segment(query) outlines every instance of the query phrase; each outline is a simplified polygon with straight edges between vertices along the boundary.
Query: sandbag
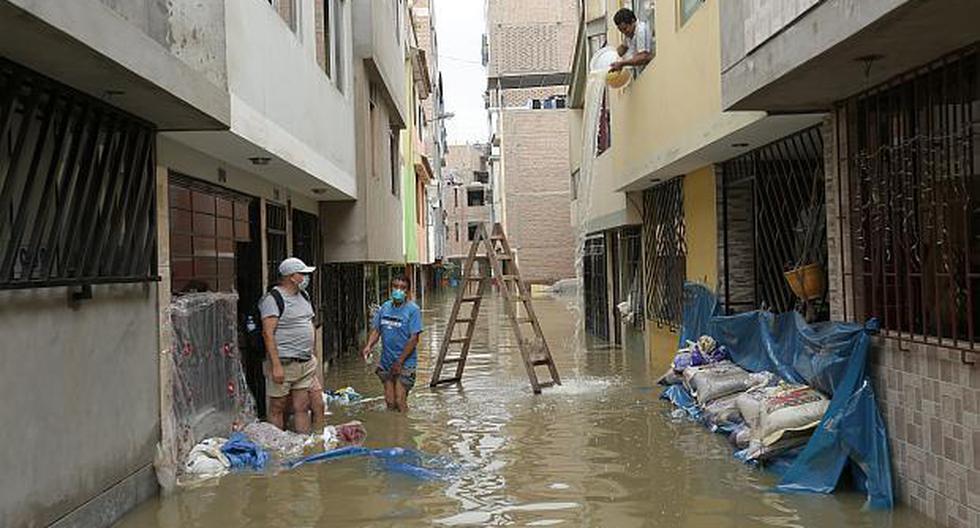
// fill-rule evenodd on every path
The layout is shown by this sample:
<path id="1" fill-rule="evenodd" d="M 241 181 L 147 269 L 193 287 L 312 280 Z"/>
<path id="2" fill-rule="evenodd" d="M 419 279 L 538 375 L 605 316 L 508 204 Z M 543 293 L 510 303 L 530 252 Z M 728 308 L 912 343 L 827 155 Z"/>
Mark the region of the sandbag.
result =
<path id="1" fill-rule="evenodd" d="M 657 380 L 657 384 L 665 386 L 675 385 L 682 384 L 684 380 L 681 374 L 673 369 L 673 365 Z"/>
<path id="2" fill-rule="evenodd" d="M 750 373 L 729 361 L 720 362 L 699 367 L 690 367 L 684 370 L 685 384 L 695 397 L 699 405 L 704 405 L 718 398 L 745 391 L 753 387 L 768 385 L 773 379 L 773 375 L 768 372 Z"/>
<path id="3" fill-rule="evenodd" d="M 741 393 L 737 393 L 719 398 L 711 402 L 704 406 L 702 415 L 707 423 L 716 427 L 733 427 L 739 424 L 743 421 L 736 403 Z"/>
<path id="4" fill-rule="evenodd" d="M 256 421 L 246 425 L 243 431 L 248 438 L 263 449 L 285 457 L 294 457 L 302 454 L 306 446 L 313 445 L 315 438 L 311 435 L 303 435 L 289 431 L 284 431 L 269 423 Z"/>
<path id="5" fill-rule="evenodd" d="M 816 427 L 829 407 L 829 400 L 817 390 L 807 386 L 802 386 L 778 392 L 766 398 L 763 402 L 760 412 L 760 426 L 755 436 L 766 446 L 771 445 L 778 441 L 788 432 L 807 431 Z"/>
<path id="6" fill-rule="evenodd" d="M 750 440 L 748 447 L 740 452 L 736 453 L 736 457 L 746 461 L 766 461 L 778 456 L 786 452 L 804 445 L 809 441 L 811 431 L 798 431 L 796 432 L 789 432 L 773 443 L 768 445 L 757 439 Z"/>
<path id="7" fill-rule="evenodd" d="M 745 423 L 752 430 L 760 430 L 761 412 L 763 403 L 768 397 L 786 389 L 789 385 L 781 383 L 776 386 L 755 387 L 739 395 L 736 400 L 736 404 Z"/>

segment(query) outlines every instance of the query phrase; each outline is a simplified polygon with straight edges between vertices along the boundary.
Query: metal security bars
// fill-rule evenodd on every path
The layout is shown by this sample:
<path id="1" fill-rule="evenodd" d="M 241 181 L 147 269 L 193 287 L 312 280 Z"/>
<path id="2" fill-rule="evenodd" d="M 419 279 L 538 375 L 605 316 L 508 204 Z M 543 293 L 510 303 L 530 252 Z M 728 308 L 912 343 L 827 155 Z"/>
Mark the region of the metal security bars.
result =
<path id="1" fill-rule="evenodd" d="M 838 121 L 847 125 L 838 135 L 845 136 L 848 153 L 840 160 L 849 177 L 849 196 L 852 213 L 851 236 L 854 297 L 859 315 L 879 318 L 884 331 L 898 338 L 976 351 L 980 314 L 980 196 L 978 114 L 980 99 L 978 52 L 975 47 L 942 59 L 849 100 L 838 108 Z"/>
<path id="2" fill-rule="evenodd" d="M 657 324 L 674 328 L 679 327 L 682 321 L 683 287 L 686 277 L 686 245 L 683 200 L 683 177 L 678 177 L 644 192 L 644 222 L 643 226 L 644 268 L 647 318 Z"/>
<path id="3" fill-rule="evenodd" d="M 324 305 L 323 316 L 326 330 L 324 334 L 324 356 L 329 360 L 353 354 L 357 349 L 367 321 L 366 306 L 366 285 L 365 264 L 325 264 L 321 276 L 324 286 Z M 372 292 L 368 298 L 373 302 L 375 293 Z"/>
<path id="4" fill-rule="evenodd" d="M 642 235 L 640 229 L 635 227 L 627 227 L 620 232 L 620 243 L 624 268 L 623 273 L 623 290 L 625 294 L 625 298 L 630 304 L 630 311 L 635 314 L 633 320 L 628 324 L 636 330 L 643 330 L 644 324 L 644 305 L 642 272 L 643 268 Z"/>
<path id="5" fill-rule="evenodd" d="M 154 128 L 118 110 L 6 60 L 0 59 L 0 289 L 30 288 L 82 284 L 156 281 L 156 218 L 154 168 Z"/>
<path id="6" fill-rule="evenodd" d="M 609 341 L 608 300 L 606 264 L 607 253 L 604 234 L 585 239 L 583 255 L 583 272 L 585 312 L 585 329 L 587 333 L 605 340 Z"/>
<path id="7" fill-rule="evenodd" d="M 281 262 L 287 258 L 287 224 L 286 207 L 274 203 L 266 202 L 266 231 L 267 253 L 267 270 L 270 285 L 278 284 L 280 278 L 277 270 Z"/>
<path id="8" fill-rule="evenodd" d="M 764 146 L 722 164 L 720 203 L 721 223 L 722 277 L 721 292 L 724 309 L 728 314 L 762 308 L 780 313 L 802 307 L 786 280 L 783 272 L 803 264 L 819 264 L 821 270 L 826 270 L 827 250 L 822 134 L 819 127 L 813 127 Z M 813 319 L 826 319 L 829 315 L 826 303 L 817 303 L 812 313 Z"/>

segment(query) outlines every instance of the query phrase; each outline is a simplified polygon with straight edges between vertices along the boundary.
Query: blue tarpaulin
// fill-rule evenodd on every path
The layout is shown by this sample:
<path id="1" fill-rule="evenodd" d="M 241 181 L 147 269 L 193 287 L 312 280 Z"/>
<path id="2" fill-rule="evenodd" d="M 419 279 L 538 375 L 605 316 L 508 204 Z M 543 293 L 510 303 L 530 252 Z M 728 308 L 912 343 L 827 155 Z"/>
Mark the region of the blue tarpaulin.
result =
<path id="1" fill-rule="evenodd" d="M 450 477 L 455 469 L 455 465 L 445 459 L 434 457 L 427 457 L 416 451 L 400 448 L 374 449 L 358 446 L 346 446 L 286 462 L 284 465 L 290 469 L 306 464 L 346 458 L 369 456 L 380 462 L 382 470 L 392 473 L 397 473 L 423 480 L 441 480 Z"/>
<path id="2" fill-rule="evenodd" d="M 795 311 L 776 315 L 763 310 L 730 316 L 721 316 L 715 295 L 703 285 L 687 283 L 680 344 L 695 340 L 702 335 L 709 335 L 730 349 L 732 360 L 747 370 L 755 372 L 766 370 L 776 373 L 789 382 L 807 384 L 831 396 L 831 403 L 821 422 L 804 448 L 783 473 L 777 490 L 832 493 L 848 466 L 858 488 L 867 492 L 869 506 L 873 508 L 891 508 L 894 502 L 887 432 L 879 411 L 867 369 L 871 334 L 877 331 L 877 323 L 873 320 L 866 324 L 835 322 L 809 324 Z M 683 395 L 665 394 L 672 401 L 683 404 Z"/>
<path id="3" fill-rule="evenodd" d="M 268 455 L 260 446 L 249 440 L 242 432 L 235 432 L 221 448 L 222 453 L 224 453 L 230 462 L 232 469 L 237 470 L 249 468 L 256 470 L 263 470 L 268 459 Z"/>

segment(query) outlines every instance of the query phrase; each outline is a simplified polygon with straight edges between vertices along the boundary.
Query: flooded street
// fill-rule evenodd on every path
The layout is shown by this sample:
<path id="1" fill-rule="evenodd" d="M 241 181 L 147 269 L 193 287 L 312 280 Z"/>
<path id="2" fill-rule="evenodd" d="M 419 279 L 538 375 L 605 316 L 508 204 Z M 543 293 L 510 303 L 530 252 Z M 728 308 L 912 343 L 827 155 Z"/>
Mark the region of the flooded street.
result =
<path id="1" fill-rule="evenodd" d="M 545 526 L 826 527 L 929 527 L 933 524 L 902 506 L 893 512 L 869 513 L 860 511 L 865 497 L 851 492 L 830 496 L 774 494 L 767 490 L 776 483 L 774 476 L 735 461 L 725 440 L 693 423 L 672 419 L 670 405 L 659 400 L 654 380 L 666 364 L 650 365 L 643 350 L 589 349 L 575 344 L 576 317 L 567 299 L 541 298 L 534 303 L 565 384 L 533 397 L 499 301 L 486 299 L 461 387 L 428 389 L 430 371 L 453 299 L 432 297 L 424 310 L 425 330 L 420 350 L 418 382 L 409 399 L 410 410 L 407 417 L 385 411 L 383 402 L 375 401 L 347 408 L 331 407 L 330 424 L 361 419 L 368 431 L 367 447 L 405 447 L 454 460 L 462 469 L 449 481 L 422 482 L 403 475 L 384 473 L 368 459 L 351 459 L 304 466 L 275 474 L 232 474 L 215 483 L 144 503 L 117 525 L 123 527 L 230 527 L 498 525 Z M 369 368 L 356 357 L 332 369 L 325 383 L 330 388 L 351 385 L 367 397 L 381 395 L 381 386 Z"/>

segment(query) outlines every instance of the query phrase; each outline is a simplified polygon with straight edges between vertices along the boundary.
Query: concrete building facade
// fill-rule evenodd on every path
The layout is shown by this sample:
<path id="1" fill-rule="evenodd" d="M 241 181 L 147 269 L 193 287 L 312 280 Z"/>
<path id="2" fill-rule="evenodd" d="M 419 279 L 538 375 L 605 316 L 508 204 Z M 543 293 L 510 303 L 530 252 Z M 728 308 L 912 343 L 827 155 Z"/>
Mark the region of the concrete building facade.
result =
<path id="1" fill-rule="evenodd" d="M 426 134 L 417 130 L 410 144 L 403 144 L 402 132 L 420 108 L 417 93 L 431 91 L 431 75 L 412 75 L 415 64 L 432 73 L 409 46 L 412 24 L 405 1 L 293 0 L 207 3 L 94 0 L 71 2 L 3 0 L 0 11 L 0 138 L 14 147 L 0 152 L 0 205 L 12 222 L 0 223 L 0 330 L 3 334 L 3 420 L 24 426 L 3 428 L 0 467 L 9 478 L 0 487 L 0 526 L 107 526 L 159 488 L 153 463 L 159 444 L 166 453 L 176 433 L 160 423 L 170 411 L 168 362 L 172 353 L 169 308 L 172 297 L 197 292 L 232 292 L 238 294 L 239 342 L 247 384 L 262 413 L 265 399 L 260 360 L 244 337 L 246 316 L 276 277 L 276 265 L 294 254 L 319 267 L 310 291 L 326 325 L 345 322 L 327 319 L 329 303 L 359 307 L 361 334 L 369 304 L 380 298 L 381 264 L 388 275 L 406 265 L 405 186 L 411 185 L 414 250 L 420 264 L 429 249 L 424 192 L 432 176 L 417 177 Z M 358 263 L 359 291 L 350 296 L 336 285 L 349 277 L 331 274 L 330 263 Z M 317 340 L 318 353 L 335 345 L 333 332 Z M 34 388 L 40 378 L 50 387 L 40 393 Z M 21 413 L 28 407 L 36 418 L 25 422 Z"/>
<path id="2" fill-rule="evenodd" d="M 575 0 L 557 2 L 543 1 L 488 0 L 485 60 L 488 74 L 487 96 L 491 133 L 491 170 L 498 207 L 494 209 L 495 219 L 503 224 L 516 254 L 523 278 L 531 282 L 546 283 L 574 276 L 574 246 L 572 230 L 568 222 L 570 197 L 567 140 L 569 132 L 568 115 L 565 103 L 565 87 L 570 72 L 577 20 Z"/>
<path id="3" fill-rule="evenodd" d="M 977 160 L 977 106 L 980 102 L 977 7 L 973 2 L 953 1 L 927 5 L 908 1 L 828 2 L 796 2 L 793 10 L 775 10 L 764 4 L 740 1 L 722 4 L 722 97 L 725 108 L 782 112 L 825 112 L 823 157 L 828 253 L 827 273 L 830 311 L 834 319 L 862 321 L 875 316 L 882 324 L 882 334 L 875 338 L 872 363 L 876 391 L 889 432 L 897 499 L 946 526 L 980 526 L 980 422 L 980 369 L 977 365 L 980 291 L 975 281 L 980 232 L 975 212 L 980 201 L 980 164 Z M 963 211 L 975 211 L 968 220 Z"/>

